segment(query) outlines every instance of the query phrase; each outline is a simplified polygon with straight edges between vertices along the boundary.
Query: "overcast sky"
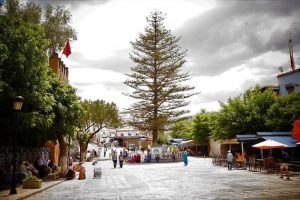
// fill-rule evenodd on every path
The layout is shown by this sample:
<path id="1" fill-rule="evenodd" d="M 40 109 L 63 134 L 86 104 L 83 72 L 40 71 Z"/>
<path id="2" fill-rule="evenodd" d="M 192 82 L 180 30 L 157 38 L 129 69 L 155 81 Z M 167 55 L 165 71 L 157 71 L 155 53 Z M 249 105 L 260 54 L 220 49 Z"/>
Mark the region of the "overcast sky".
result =
<path id="1" fill-rule="evenodd" d="M 275 0 L 271 1 L 257 0 L 234 1 L 226 0 L 221 1 L 191 0 L 98 0 L 92 1 L 80 0 L 68 1 L 41 1 L 37 1 L 41 6 L 46 3 L 63 5 L 70 9 L 73 16 L 72 25 L 78 32 L 78 40 L 71 43 L 72 54 L 67 58 L 61 57 L 70 69 L 69 78 L 71 85 L 77 88 L 78 95 L 85 99 L 103 99 L 107 101 L 117 103 L 120 110 L 128 107 L 134 100 L 121 94 L 130 90 L 123 83 L 126 78 L 124 74 L 130 72 L 130 68 L 133 64 L 128 55 L 132 50 L 130 42 L 138 38 L 138 34 L 143 32 L 147 25 L 146 18 L 152 12 L 156 10 L 166 13 L 165 27 L 171 31 L 174 36 L 182 36 L 180 43 L 181 47 L 188 50 L 186 67 L 193 75 L 192 79 L 188 84 L 194 85 L 200 94 L 191 98 L 191 104 L 187 107 L 193 115 L 203 108 L 210 111 L 219 109 L 219 101 L 225 102 L 229 97 L 237 96 L 247 89 L 256 85 L 265 85 L 276 84 L 279 65 L 283 67 L 284 71 L 290 70 L 288 47 L 288 39 L 292 35 L 294 50 L 294 55 L 297 68 L 299 67 L 300 59 L 300 0 Z"/>

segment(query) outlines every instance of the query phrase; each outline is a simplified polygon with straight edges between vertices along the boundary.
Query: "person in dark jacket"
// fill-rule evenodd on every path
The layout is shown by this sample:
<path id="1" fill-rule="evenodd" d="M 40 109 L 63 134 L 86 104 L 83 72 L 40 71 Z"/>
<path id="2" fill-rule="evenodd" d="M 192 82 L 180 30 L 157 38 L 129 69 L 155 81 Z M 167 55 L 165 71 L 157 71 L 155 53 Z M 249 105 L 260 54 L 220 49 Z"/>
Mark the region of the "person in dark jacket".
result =
<path id="1" fill-rule="evenodd" d="M 122 151 L 120 151 L 119 160 L 119 164 L 121 169 L 123 166 L 124 156 Z"/>
<path id="2" fill-rule="evenodd" d="M 116 168 L 117 162 L 117 154 L 116 150 L 112 152 L 112 159 L 114 167 L 115 168 Z"/>

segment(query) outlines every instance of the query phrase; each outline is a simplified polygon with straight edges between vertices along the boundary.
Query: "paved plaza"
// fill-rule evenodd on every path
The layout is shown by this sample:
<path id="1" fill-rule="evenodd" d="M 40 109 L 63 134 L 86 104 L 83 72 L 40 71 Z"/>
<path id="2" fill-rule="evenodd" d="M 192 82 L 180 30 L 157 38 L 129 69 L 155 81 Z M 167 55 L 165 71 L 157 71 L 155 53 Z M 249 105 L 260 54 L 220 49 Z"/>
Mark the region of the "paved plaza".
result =
<path id="1" fill-rule="evenodd" d="M 300 177 L 292 177 L 291 181 L 279 179 L 278 175 L 255 172 L 251 172 L 244 170 L 238 170 L 228 171 L 226 167 L 212 166 L 211 158 L 195 158 L 189 157 L 189 166 L 185 167 L 181 162 L 175 163 L 125 164 L 124 168 L 119 168 L 113 169 L 112 165 L 112 161 L 108 160 L 99 162 L 96 166 L 101 166 L 103 173 L 101 179 L 93 179 L 93 166 L 89 163 L 85 163 L 87 170 L 87 179 L 66 181 L 43 192 L 29 198 L 29 199 L 34 200 L 82 199 L 104 199 L 125 200 L 141 199 L 145 200 L 158 199 L 162 200 L 185 199 L 284 199 L 300 199 Z"/>

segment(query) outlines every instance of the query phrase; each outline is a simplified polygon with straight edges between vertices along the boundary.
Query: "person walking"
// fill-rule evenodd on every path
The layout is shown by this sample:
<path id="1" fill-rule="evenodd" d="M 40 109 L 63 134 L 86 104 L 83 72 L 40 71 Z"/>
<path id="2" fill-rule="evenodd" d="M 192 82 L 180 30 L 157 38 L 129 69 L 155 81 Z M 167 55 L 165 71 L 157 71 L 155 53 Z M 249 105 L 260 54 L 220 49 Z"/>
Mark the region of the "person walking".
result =
<path id="1" fill-rule="evenodd" d="M 159 162 L 160 156 L 159 152 L 158 151 L 155 153 L 155 157 L 157 164 Z"/>
<path id="2" fill-rule="evenodd" d="M 117 162 L 117 153 L 115 149 L 113 152 L 112 150 L 112 157 L 114 168 L 116 168 Z"/>
<path id="3" fill-rule="evenodd" d="M 123 166 L 124 156 L 122 151 L 120 151 L 119 160 L 119 164 L 121 169 Z"/>
<path id="4" fill-rule="evenodd" d="M 280 164 L 280 178 L 283 178 L 284 173 L 284 169 L 286 172 L 287 180 L 290 180 L 289 167 L 288 169 L 289 156 L 287 152 L 286 151 L 282 151 L 282 162 Z"/>
<path id="5" fill-rule="evenodd" d="M 186 149 L 184 149 L 183 156 L 184 167 L 185 166 L 189 165 L 188 164 L 188 153 Z"/>
<path id="6" fill-rule="evenodd" d="M 229 149 L 227 156 L 228 168 L 228 170 L 232 170 L 233 156 L 233 155 Z"/>
<path id="7" fill-rule="evenodd" d="M 147 163 L 151 163 L 151 155 L 150 150 L 148 150 L 146 159 Z"/>
<path id="8" fill-rule="evenodd" d="M 106 156 L 107 148 L 105 146 L 104 149 L 104 159 Z"/>

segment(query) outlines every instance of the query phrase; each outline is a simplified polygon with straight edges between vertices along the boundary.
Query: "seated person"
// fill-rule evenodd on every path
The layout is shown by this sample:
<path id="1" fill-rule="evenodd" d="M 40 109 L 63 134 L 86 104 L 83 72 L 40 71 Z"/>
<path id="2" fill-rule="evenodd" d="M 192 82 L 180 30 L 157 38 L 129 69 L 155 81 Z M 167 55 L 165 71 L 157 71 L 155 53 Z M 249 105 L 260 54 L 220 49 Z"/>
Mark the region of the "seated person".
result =
<path id="1" fill-rule="evenodd" d="M 73 165 L 73 157 L 71 155 L 69 158 L 69 164 L 72 165 Z"/>
<path id="2" fill-rule="evenodd" d="M 39 157 L 36 161 L 36 165 L 39 172 L 39 176 L 42 177 L 43 177 L 49 174 L 50 172 L 51 174 L 52 169 L 49 167 L 48 167 L 46 162 L 44 158 L 41 157 L 43 156 L 39 156 Z"/>
<path id="3" fill-rule="evenodd" d="M 67 172 L 66 177 L 67 180 L 70 180 L 75 178 L 75 171 L 73 165 L 70 165 Z"/>
<path id="4" fill-rule="evenodd" d="M 20 166 L 20 173 L 22 174 L 23 178 L 27 177 L 32 176 L 32 172 L 30 171 L 29 166 L 27 162 L 28 161 L 23 161 Z"/>
<path id="5" fill-rule="evenodd" d="M 48 164 L 48 168 L 49 166 L 52 170 L 52 174 L 53 173 L 57 170 L 57 166 L 52 159 Z"/>
<path id="6" fill-rule="evenodd" d="M 32 175 L 37 176 L 39 173 L 37 169 L 36 169 L 32 163 L 33 162 L 31 162 L 28 160 L 26 161 L 28 165 L 28 170 L 31 171 Z"/>

